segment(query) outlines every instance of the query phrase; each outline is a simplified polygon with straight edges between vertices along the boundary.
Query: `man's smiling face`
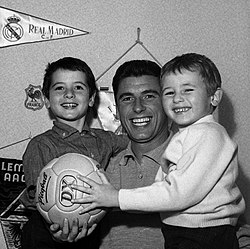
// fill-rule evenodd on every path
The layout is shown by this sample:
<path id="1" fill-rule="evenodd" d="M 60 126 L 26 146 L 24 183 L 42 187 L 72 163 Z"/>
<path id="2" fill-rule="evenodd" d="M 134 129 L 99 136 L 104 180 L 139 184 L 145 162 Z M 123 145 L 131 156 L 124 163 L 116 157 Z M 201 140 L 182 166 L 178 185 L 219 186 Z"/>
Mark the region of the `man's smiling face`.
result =
<path id="1" fill-rule="evenodd" d="M 150 141 L 161 134 L 161 132 L 167 124 L 166 114 L 164 113 L 161 101 L 161 89 L 158 77 L 147 75 L 136 77 L 129 77 L 125 78 L 120 82 L 119 87 L 116 98 L 117 100 L 117 108 L 120 119 L 123 126 L 132 141 L 134 141 L 142 143 Z"/>

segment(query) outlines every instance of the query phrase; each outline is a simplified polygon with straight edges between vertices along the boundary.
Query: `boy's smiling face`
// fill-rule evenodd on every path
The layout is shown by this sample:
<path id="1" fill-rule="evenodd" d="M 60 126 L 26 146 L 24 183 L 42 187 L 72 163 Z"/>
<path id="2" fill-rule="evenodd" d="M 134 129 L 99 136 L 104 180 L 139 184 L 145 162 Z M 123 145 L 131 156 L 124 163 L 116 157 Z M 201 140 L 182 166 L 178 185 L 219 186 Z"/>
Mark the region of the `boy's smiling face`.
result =
<path id="1" fill-rule="evenodd" d="M 57 120 L 63 123 L 69 124 L 73 127 L 80 122 L 82 124 L 84 123 L 87 112 L 89 106 L 93 106 L 94 100 L 94 96 L 90 97 L 89 94 L 89 89 L 88 85 L 86 81 L 86 76 L 84 72 L 78 71 L 72 71 L 68 70 L 58 69 L 53 74 L 51 80 L 51 84 L 49 92 L 49 99 L 45 99 L 46 107 L 50 109 Z"/>
<path id="2" fill-rule="evenodd" d="M 161 84 L 162 86 L 162 101 L 164 109 L 167 115 L 180 127 L 184 127 L 192 124 L 201 118 L 207 115 L 212 113 L 213 109 L 211 103 L 213 96 L 208 96 L 206 86 L 200 74 L 196 71 L 192 72 L 184 69 L 181 72 L 171 73 L 163 76 Z"/>

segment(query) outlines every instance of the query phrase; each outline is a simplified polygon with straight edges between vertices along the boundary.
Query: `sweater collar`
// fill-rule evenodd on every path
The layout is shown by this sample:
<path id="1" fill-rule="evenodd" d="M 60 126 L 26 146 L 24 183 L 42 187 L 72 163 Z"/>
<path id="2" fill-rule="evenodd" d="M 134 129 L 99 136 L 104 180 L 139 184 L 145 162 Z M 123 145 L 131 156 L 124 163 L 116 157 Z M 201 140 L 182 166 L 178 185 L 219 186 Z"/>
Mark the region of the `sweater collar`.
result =
<path id="1" fill-rule="evenodd" d="M 183 128 L 179 128 L 179 132 L 183 131 L 184 130 L 188 127 L 192 125 L 193 125 L 206 122 L 215 122 L 215 120 L 212 114 L 208 114 L 210 115 L 207 115 L 201 118 L 192 124 Z"/>

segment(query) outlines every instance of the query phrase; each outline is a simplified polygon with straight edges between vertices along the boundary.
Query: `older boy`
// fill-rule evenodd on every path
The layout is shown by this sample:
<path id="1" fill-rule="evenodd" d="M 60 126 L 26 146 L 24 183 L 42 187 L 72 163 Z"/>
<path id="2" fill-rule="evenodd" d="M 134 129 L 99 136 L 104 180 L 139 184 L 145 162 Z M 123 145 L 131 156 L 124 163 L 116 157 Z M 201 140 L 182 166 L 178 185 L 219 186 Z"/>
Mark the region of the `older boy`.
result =
<path id="1" fill-rule="evenodd" d="M 83 61 L 79 59 L 70 57 L 65 57 L 48 65 L 44 76 L 43 91 L 45 98 L 45 103 L 55 120 L 53 128 L 33 138 L 28 145 L 23 157 L 23 161 L 25 177 L 27 188 L 22 200 L 25 206 L 34 211 L 31 217 L 23 229 L 22 244 L 22 248 L 26 249 L 35 248 L 68 248 L 74 248 L 80 245 L 84 245 L 84 248 L 97 248 L 95 234 L 83 240 L 81 244 L 65 244 L 55 242 L 49 232 L 48 226 L 44 221 L 38 212 L 35 207 L 34 192 L 37 178 L 42 168 L 53 159 L 58 157 L 66 153 L 80 153 L 88 156 L 100 163 L 101 168 L 105 169 L 111 156 L 117 153 L 126 147 L 128 141 L 124 137 L 118 136 L 111 132 L 108 132 L 101 129 L 90 129 L 86 122 L 86 117 L 89 107 L 93 107 L 96 91 L 95 78 L 89 66 Z"/>

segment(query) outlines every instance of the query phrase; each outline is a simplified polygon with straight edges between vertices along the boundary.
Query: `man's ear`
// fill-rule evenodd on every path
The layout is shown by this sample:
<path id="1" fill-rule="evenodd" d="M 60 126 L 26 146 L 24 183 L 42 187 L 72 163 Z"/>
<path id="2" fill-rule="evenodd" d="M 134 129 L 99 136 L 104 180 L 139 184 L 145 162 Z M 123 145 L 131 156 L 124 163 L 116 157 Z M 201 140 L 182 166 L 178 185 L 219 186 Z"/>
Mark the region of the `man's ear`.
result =
<path id="1" fill-rule="evenodd" d="M 50 107 L 50 101 L 46 98 L 48 97 L 44 97 L 45 105 L 48 110 Z"/>
<path id="2" fill-rule="evenodd" d="M 89 107 L 93 107 L 95 100 L 96 93 L 97 92 L 93 93 L 89 100 Z"/>
<path id="3" fill-rule="evenodd" d="M 115 118 L 118 120 L 120 120 L 120 117 L 117 105 L 116 106 L 116 113 Z"/>
<path id="4" fill-rule="evenodd" d="M 216 107 L 217 106 L 218 106 L 222 98 L 223 94 L 223 90 L 221 88 L 217 88 L 216 93 L 215 91 L 214 95 L 211 96 L 211 102 L 212 106 Z"/>

